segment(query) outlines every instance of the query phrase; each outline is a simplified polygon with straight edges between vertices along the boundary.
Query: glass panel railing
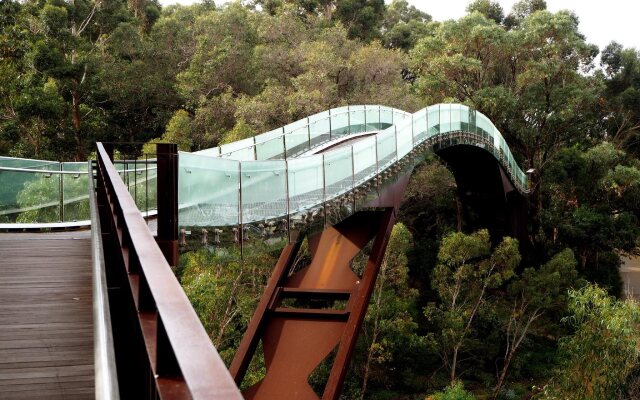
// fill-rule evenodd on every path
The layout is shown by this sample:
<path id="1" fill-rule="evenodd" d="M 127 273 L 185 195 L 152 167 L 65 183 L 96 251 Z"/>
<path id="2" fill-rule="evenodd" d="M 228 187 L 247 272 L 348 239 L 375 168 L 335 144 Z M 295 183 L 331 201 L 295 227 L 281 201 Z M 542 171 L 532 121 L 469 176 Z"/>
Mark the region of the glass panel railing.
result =
<path id="1" fill-rule="evenodd" d="M 400 159 L 409 153 L 413 148 L 412 123 L 411 119 L 407 118 L 396 124 L 397 140 L 397 159 Z"/>
<path id="2" fill-rule="evenodd" d="M 414 143 L 417 144 L 423 141 L 427 136 L 427 128 L 426 113 L 426 109 L 422 109 L 416 113 L 413 117 L 413 129 Z"/>
<path id="3" fill-rule="evenodd" d="M 469 116 L 470 118 L 469 111 L 470 111 L 468 107 L 464 105 L 459 105 L 460 111 L 460 127 L 459 129 L 466 132 L 474 132 L 470 129 L 469 120 Z"/>
<path id="4" fill-rule="evenodd" d="M 476 119 L 477 127 L 477 134 L 481 135 L 485 139 L 490 141 L 494 141 L 493 129 L 492 125 L 488 119 L 482 113 L 477 113 L 477 121 Z"/>
<path id="5" fill-rule="evenodd" d="M 324 154 L 325 193 L 325 199 L 328 200 L 346 192 L 353 188 L 353 167 L 352 148 L 348 146 Z"/>
<path id="6" fill-rule="evenodd" d="M 309 128 L 310 144 L 312 148 L 330 139 L 330 119 L 329 112 L 323 112 L 325 113 L 316 114 L 309 118 Z"/>
<path id="7" fill-rule="evenodd" d="M 339 107 L 341 108 L 331 109 L 331 138 L 343 136 L 349 134 L 349 120 L 348 107 Z"/>
<path id="8" fill-rule="evenodd" d="M 428 136 L 429 137 L 437 136 L 440 132 L 440 123 L 439 117 L 440 113 L 439 108 L 439 104 L 434 106 L 429 106 L 427 109 Z"/>
<path id="9" fill-rule="evenodd" d="M 222 226 L 239 224 L 239 203 L 240 161 L 209 157 L 186 153 L 179 153 L 179 198 L 179 218 L 181 226 Z"/>
<path id="10" fill-rule="evenodd" d="M 290 213 L 295 213 L 306 209 L 314 205 L 322 204 L 324 200 L 324 175 L 323 154 L 296 158 L 287 161 L 288 165 L 288 179 L 289 207 Z"/>
<path id="11" fill-rule="evenodd" d="M 350 106 L 349 109 L 349 113 L 350 133 L 352 134 L 364 132 L 366 131 L 366 115 L 365 111 L 364 106 Z"/>
<path id="12" fill-rule="evenodd" d="M 49 222 L 61 222 L 61 199 L 63 180 L 63 175 L 55 172 L 47 173 L 31 173 L 17 172 L 8 174 L 17 180 L 23 180 L 23 186 L 17 193 L 15 204 L 19 209 L 13 214 L 14 220 L 10 222 L 26 223 Z M 4 181 L 7 171 L 2 171 Z"/>
<path id="13" fill-rule="evenodd" d="M 377 142 L 375 137 L 370 137 L 357 141 L 353 145 L 354 182 L 357 184 L 361 183 L 371 178 L 375 175 L 377 170 L 376 147 Z"/>
<path id="14" fill-rule="evenodd" d="M 72 174 L 66 174 L 62 175 L 63 182 L 62 189 L 62 193 L 63 213 L 61 218 L 63 222 L 89 220 L 90 218 L 88 181 L 88 163 L 63 163 L 63 171 L 68 172 L 77 172 Z"/>
<path id="15" fill-rule="evenodd" d="M 386 168 L 387 166 L 395 160 L 396 152 L 396 144 L 395 129 L 392 127 L 382 132 L 376 136 L 377 140 L 377 147 L 378 169 L 379 172 Z"/>
<path id="16" fill-rule="evenodd" d="M 60 218 L 60 175 L 46 172 L 37 172 L 11 171 L 0 171 L 0 207 L 0 223 L 28 223 L 44 221 L 49 222 L 58 222 Z"/>
<path id="17" fill-rule="evenodd" d="M 380 109 L 380 123 L 384 125 L 389 126 L 393 124 L 393 112 L 391 108 L 381 106 Z"/>
<path id="18" fill-rule="evenodd" d="M 371 131 L 376 130 L 380 128 L 380 106 L 373 106 L 367 105 L 365 113 L 366 113 L 366 125 L 367 123 L 366 130 Z"/>
<path id="19" fill-rule="evenodd" d="M 320 113 L 258 136 L 198 153 L 180 153 L 180 217 L 182 226 L 225 226 L 276 218 L 295 212 L 307 212 L 307 216 L 297 216 L 294 225 L 317 218 L 325 200 L 341 195 L 352 189 L 355 182 L 360 184 L 408 154 L 415 145 L 435 135 L 460 130 L 477 134 L 494 144 L 490 149 L 501 162 L 519 187 L 526 188 L 526 176 L 519 168 L 502 135 L 485 116 L 463 105 L 439 104 L 411 114 L 377 105 L 343 107 Z M 0 170 L 3 185 L 0 185 L 0 221 L 41 222 L 73 221 L 89 217 L 86 205 L 87 163 L 63 163 L 0 157 L 0 168 L 22 168 L 40 170 L 32 173 L 9 170 Z M 155 209 L 157 177 L 155 163 L 145 160 L 117 160 L 115 164 L 141 211 Z M 351 145 L 332 149 L 322 155 L 299 157 L 305 151 L 340 136 L 379 129 L 394 123 L 393 127 L 386 129 L 372 137 L 362 138 Z M 458 144 L 449 135 L 441 147 Z M 324 210 L 335 214 L 337 205 L 331 204 Z M 349 197 L 358 208 L 354 198 L 363 199 L 359 191 L 356 196 Z M 346 207 L 342 200 L 339 207 Z"/>
<path id="20" fill-rule="evenodd" d="M 472 133 L 477 133 L 477 118 L 476 111 L 472 109 L 468 108 L 468 131 Z"/>
<path id="21" fill-rule="evenodd" d="M 451 113 L 450 104 L 440 104 L 440 114 L 439 118 L 440 126 L 440 133 L 445 133 L 451 131 Z"/>
<path id="22" fill-rule="evenodd" d="M 227 158 L 237 160 L 255 160 L 254 145 L 254 138 L 252 137 L 220 146 L 221 156 L 223 158 Z"/>
<path id="23" fill-rule="evenodd" d="M 249 223 L 259 221 L 264 221 L 287 215 L 287 192 L 286 161 L 283 160 L 279 161 L 247 161 L 241 163 L 241 200 L 242 204 L 241 215 L 241 223 Z"/>
<path id="24" fill-rule="evenodd" d="M 287 158 L 300 154 L 304 152 L 310 148 L 310 141 L 309 128 L 305 125 L 285 134 L 285 138 L 286 152 Z"/>
<path id="25" fill-rule="evenodd" d="M 460 131 L 461 129 L 461 119 L 462 121 L 460 106 L 457 104 L 451 104 L 450 107 L 451 111 L 450 116 L 451 120 L 450 122 L 451 124 L 450 129 L 452 131 Z"/>
<path id="26" fill-rule="evenodd" d="M 256 143 L 256 155 L 258 160 L 279 159 L 283 159 L 285 155 L 285 147 L 284 140 L 283 136 L 278 136 L 260 143 Z"/>

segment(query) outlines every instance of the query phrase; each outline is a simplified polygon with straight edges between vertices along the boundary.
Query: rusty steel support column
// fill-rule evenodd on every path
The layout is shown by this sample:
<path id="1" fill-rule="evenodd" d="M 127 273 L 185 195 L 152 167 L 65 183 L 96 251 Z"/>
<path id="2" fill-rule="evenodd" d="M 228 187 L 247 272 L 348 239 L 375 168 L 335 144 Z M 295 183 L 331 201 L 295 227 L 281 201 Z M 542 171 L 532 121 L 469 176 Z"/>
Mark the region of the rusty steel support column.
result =
<path id="1" fill-rule="evenodd" d="M 178 261 L 178 162 L 177 145 L 169 143 L 157 143 L 157 150 L 157 221 L 158 227 L 156 240 L 169 265 L 176 266 Z"/>
<path id="2" fill-rule="evenodd" d="M 305 266 L 296 265 L 301 239 L 285 247 L 283 251 L 231 365 L 230 372 L 236 383 L 241 384 L 261 340 L 267 374 L 262 380 L 242 392 L 245 399 L 281 399 L 316 400 L 320 398 L 308 383 L 309 376 L 325 359 L 334 355 L 330 375 L 321 397 L 328 400 L 334 400 L 339 397 L 384 255 L 400 201 L 408 180 L 407 175 L 383 189 L 383 193 L 367 211 L 359 211 L 341 222 L 307 238 L 311 261 Z M 351 262 L 373 239 L 373 245 L 363 272 L 360 276 L 351 269 Z"/>
<path id="3" fill-rule="evenodd" d="M 327 400 L 339 399 L 357 339 L 365 317 L 368 306 L 388 243 L 390 235 L 396 219 L 395 208 L 387 208 L 382 216 L 373 246 L 364 273 L 356 291 L 347 306 L 351 313 L 343 332 L 338 349 L 322 399 Z"/>
<path id="4" fill-rule="evenodd" d="M 300 247 L 300 242 L 295 242 L 286 245 L 281 254 L 277 264 L 268 282 L 260 301 L 245 333 L 230 367 L 230 372 L 236 383 L 239 387 L 243 379 L 257 346 L 260 336 L 260 332 L 263 326 L 265 315 L 268 311 L 269 302 L 289 270 Z"/>

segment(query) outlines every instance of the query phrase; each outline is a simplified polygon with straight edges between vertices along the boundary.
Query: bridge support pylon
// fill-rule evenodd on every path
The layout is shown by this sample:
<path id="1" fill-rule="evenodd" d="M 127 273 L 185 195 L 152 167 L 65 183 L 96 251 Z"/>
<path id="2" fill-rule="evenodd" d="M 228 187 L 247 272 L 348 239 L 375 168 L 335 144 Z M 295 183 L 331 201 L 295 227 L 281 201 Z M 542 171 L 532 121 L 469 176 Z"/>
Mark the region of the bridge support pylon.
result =
<path id="1" fill-rule="evenodd" d="M 331 355 L 333 360 L 329 377 L 323 391 L 322 400 L 335 399 L 339 397 L 354 349 L 396 217 L 399 202 L 409 175 L 388 190 L 401 189 L 392 195 L 378 199 L 378 206 L 384 206 L 357 212 L 341 222 L 307 238 L 312 262 L 302 268 L 296 267 L 296 257 L 300 251 L 300 241 L 288 244 L 283 250 L 231 365 L 230 372 L 239 387 L 261 340 L 267 374 L 262 380 L 242 392 L 246 399 L 318 399 L 319 397 L 309 384 L 309 378 L 316 367 Z M 373 240 L 364 271 L 360 276 L 351 269 L 351 261 Z"/>

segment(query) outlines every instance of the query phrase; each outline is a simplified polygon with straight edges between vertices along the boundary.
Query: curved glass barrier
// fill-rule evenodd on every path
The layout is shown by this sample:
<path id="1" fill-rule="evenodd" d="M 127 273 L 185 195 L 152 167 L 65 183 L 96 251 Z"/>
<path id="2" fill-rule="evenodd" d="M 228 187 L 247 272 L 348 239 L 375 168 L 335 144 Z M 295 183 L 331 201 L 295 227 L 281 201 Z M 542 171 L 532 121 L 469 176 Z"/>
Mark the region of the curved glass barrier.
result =
<path id="1" fill-rule="evenodd" d="M 412 114 L 382 106 L 354 106 L 337 108 L 312 116 L 259 136 L 221 147 L 222 156 L 210 157 L 217 152 L 180 153 L 179 221 L 181 226 L 196 226 L 265 225 L 280 220 L 292 223 L 286 219 L 304 212 L 315 217 L 318 209 L 346 194 L 390 168 L 427 140 L 440 141 L 440 146 L 461 144 L 459 140 L 449 136 L 456 131 L 471 134 L 476 145 L 486 148 L 501 162 L 519 190 L 526 193 L 527 177 L 518 167 L 501 134 L 483 114 L 459 104 L 437 104 Z M 316 155 L 297 156 L 322 144 L 350 135 L 375 131 L 352 143 Z M 198 163 L 200 170 L 197 175 L 181 167 Z M 194 210 L 210 210 L 198 213 Z"/>
<path id="2" fill-rule="evenodd" d="M 375 105 L 345 106 L 322 112 L 254 137 L 193 153 L 179 153 L 179 224 L 183 227 L 234 227 L 218 240 L 237 240 L 253 233 L 262 235 L 278 229 L 285 233 L 301 221 L 326 219 L 331 208 L 348 206 L 343 198 L 351 196 L 351 209 L 356 208 L 355 189 L 365 184 L 370 191 L 374 182 L 377 186 L 381 175 L 389 176 L 394 165 L 415 153 L 414 149 L 423 150 L 425 143 L 442 147 L 460 144 L 471 144 L 485 148 L 500 162 L 518 190 L 523 193 L 527 191 L 527 177 L 518 166 L 503 137 L 490 120 L 481 113 L 459 104 L 436 104 L 411 114 L 397 109 Z M 0 157 L 0 223 L 76 221 L 89 219 L 87 169 L 88 163 L 68 163 Z M 157 180 L 155 160 L 118 160 L 116 165 L 141 211 L 156 209 L 155 188 Z M 354 139 L 344 144 L 335 144 L 353 134 Z M 326 147 L 322 153 L 309 155 L 321 147 Z M 329 203 L 340 199 L 340 205 L 334 206 Z M 461 139 L 460 133 L 468 135 Z"/>
<path id="3" fill-rule="evenodd" d="M 76 223 L 89 225 L 90 216 L 88 186 L 88 172 L 89 164 L 85 162 L 57 162 L 4 157 L 0 157 L 0 224 Z M 121 176 L 128 186 L 141 211 L 156 210 L 155 194 L 156 190 L 155 161 L 135 160 L 118 162 L 117 167 L 121 171 Z"/>

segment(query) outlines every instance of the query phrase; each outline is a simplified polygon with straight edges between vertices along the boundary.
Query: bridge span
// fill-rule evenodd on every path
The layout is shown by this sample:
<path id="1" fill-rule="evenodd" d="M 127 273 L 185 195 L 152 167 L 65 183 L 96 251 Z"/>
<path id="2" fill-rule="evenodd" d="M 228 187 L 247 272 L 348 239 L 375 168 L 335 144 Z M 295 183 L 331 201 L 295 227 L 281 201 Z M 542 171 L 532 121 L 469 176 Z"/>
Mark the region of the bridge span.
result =
<path id="1" fill-rule="evenodd" d="M 0 158 L 0 229 L 15 231 L 42 228 L 49 230 L 91 227 L 91 236 L 85 231 L 57 233 L 11 233 L 0 236 L 0 324 L 0 352 L 16 356 L 0 362 L 0 398 L 11 392 L 18 398 L 37 398 L 35 391 L 62 398 L 203 399 L 338 399 L 401 200 L 411 173 L 425 151 L 433 151 L 446 161 L 455 176 L 462 203 L 480 213 L 494 235 L 526 238 L 527 177 L 518 166 L 502 135 L 484 115 L 463 105 L 440 104 L 412 113 L 381 106 L 352 106 L 329 110 L 255 137 L 195 153 L 178 153 L 172 144 L 158 144 L 155 157 L 117 159 L 117 145 L 97 143 L 97 161 L 71 165 L 34 160 Z M 245 246 L 254 241 L 281 241 L 284 247 L 230 368 L 226 368 L 171 270 L 177 265 L 179 252 L 194 245 Z M 245 372 L 257 351 L 264 351 L 267 372 L 261 381 L 241 391 Z M 309 373 L 331 355 L 330 374 L 322 393 L 316 394 L 308 384 Z M 350 268 L 351 260 L 365 248 L 370 249 L 364 271 L 357 273 Z M 302 240 L 308 241 L 311 259 L 307 265 L 294 265 Z M 144 216 L 155 220 L 151 229 Z"/>

